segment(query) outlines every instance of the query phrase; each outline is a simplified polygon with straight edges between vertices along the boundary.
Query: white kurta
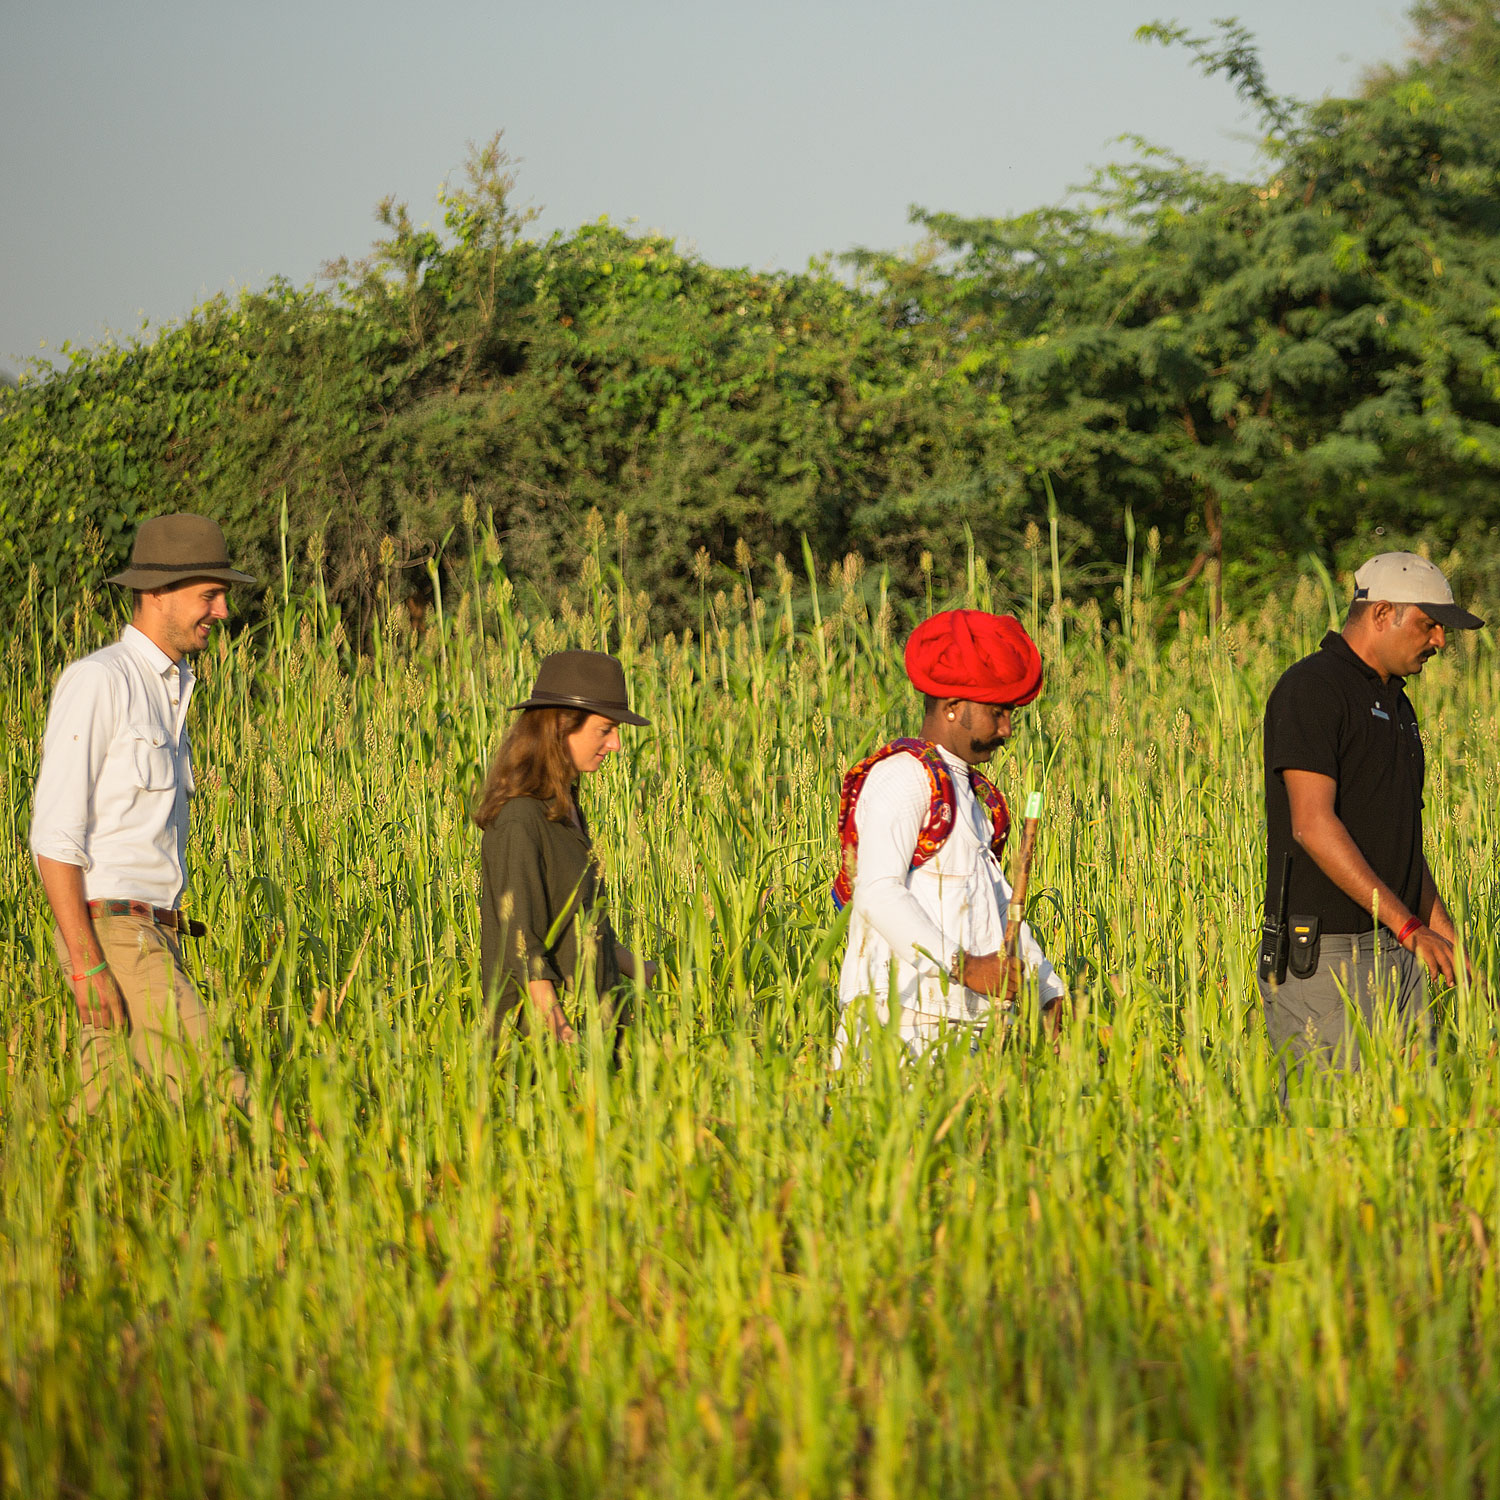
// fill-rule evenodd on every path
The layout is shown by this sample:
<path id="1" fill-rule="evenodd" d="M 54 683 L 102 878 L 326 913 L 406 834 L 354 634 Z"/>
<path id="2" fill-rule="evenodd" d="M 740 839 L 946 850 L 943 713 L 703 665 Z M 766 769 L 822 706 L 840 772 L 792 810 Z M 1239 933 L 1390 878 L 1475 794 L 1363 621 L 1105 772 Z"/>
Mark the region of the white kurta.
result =
<path id="1" fill-rule="evenodd" d="M 913 755 L 898 752 L 871 768 L 853 811 L 858 841 L 847 952 L 841 969 L 839 999 L 844 1012 L 835 1049 L 839 1062 L 848 1031 L 847 1007 L 873 995 L 881 1023 L 888 1022 L 888 1002 L 893 995 L 900 1009 L 900 1034 L 916 1054 L 954 1025 L 977 1029 L 987 1020 L 992 998 L 947 980 L 943 973 L 959 947 L 972 954 L 992 954 L 1003 947 L 1011 889 L 990 847 L 994 829 L 988 812 L 973 794 L 966 762 L 942 749 L 952 774 L 956 805 L 953 831 L 932 860 L 913 870 L 910 863 L 931 802 L 929 773 Z M 1035 977 L 1044 1004 L 1065 994 L 1064 983 L 1045 957 L 1027 925 L 1023 923 L 1018 950 L 1024 969 Z"/>

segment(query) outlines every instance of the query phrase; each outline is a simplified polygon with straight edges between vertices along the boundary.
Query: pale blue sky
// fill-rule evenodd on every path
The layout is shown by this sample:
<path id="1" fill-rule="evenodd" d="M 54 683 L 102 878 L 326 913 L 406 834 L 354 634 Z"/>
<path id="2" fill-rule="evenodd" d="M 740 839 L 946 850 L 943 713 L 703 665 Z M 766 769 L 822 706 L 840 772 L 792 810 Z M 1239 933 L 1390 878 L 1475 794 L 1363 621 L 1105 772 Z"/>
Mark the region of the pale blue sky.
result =
<path id="1" fill-rule="evenodd" d="M 536 233 L 606 215 L 668 232 L 716 262 L 800 269 L 814 253 L 910 243 L 907 205 L 998 215 L 1058 200 L 1097 164 L 1123 153 L 1113 138 L 1133 131 L 1219 168 L 1249 170 L 1253 126 L 1225 82 L 1199 79 L 1182 54 L 1132 42 L 1138 23 L 1174 18 L 1203 31 L 1213 16 L 1235 14 L 1258 34 L 1274 88 L 1306 97 L 1351 91 L 1366 66 L 1404 54 L 1404 7 L 1375 0 L 954 0 L 727 4 L 665 0 L 393 4 L 385 0 L 269 0 L 232 7 L 212 0 L 0 0 L 0 368 L 14 369 L 42 343 L 84 342 L 184 314 L 213 291 L 261 284 L 274 273 L 305 283 L 326 259 L 367 249 L 376 201 L 391 192 L 427 219 L 436 186 L 462 164 L 466 144 L 501 129 L 520 170 L 520 198 L 544 209 Z"/>

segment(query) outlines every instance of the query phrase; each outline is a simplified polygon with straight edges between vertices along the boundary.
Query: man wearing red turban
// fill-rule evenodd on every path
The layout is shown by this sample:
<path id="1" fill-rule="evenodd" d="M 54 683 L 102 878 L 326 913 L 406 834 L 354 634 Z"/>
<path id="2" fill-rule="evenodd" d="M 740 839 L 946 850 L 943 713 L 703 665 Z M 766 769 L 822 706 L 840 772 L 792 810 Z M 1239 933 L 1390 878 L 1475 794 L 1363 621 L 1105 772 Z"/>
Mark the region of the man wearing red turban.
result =
<path id="1" fill-rule="evenodd" d="M 842 866 L 833 893 L 838 905 L 852 904 L 848 947 L 840 977 L 840 1055 L 850 1033 L 848 1007 L 872 997 L 881 1024 L 887 1024 L 890 1002 L 899 1003 L 901 1036 L 915 1055 L 952 1027 L 983 1028 L 993 1004 L 1014 1002 L 1027 970 L 1035 977 L 1044 1008 L 1062 997 L 1064 985 L 1023 923 L 1017 963 L 1007 971 L 1003 955 L 1010 890 L 1000 862 L 1011 822 L 1003 797 L 978 770 L 1010 738 L 1013 711 L 1035 700 L 1043 684 L 1040 652 L 1014 616 L 954 609 L 925 620 L 913 633 L 904 652 L 907 675 L 925 698 L 921 737 L 897 739 L 857 764 L 844 778 L 839 815 Z"/>

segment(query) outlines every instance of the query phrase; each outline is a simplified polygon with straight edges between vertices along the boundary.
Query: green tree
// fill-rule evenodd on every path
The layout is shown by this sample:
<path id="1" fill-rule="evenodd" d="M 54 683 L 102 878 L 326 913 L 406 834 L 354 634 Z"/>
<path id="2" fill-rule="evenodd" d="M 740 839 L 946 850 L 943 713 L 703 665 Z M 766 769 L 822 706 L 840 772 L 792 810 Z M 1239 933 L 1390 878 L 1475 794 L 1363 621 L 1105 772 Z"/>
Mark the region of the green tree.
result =
<path id="1" fill-rule="evenodd" d="M 1010 397 L 1022 466 L 1053 475 L 1077 530 L 1093 551 L 1120 557 L 1124 511 L 1160 528 L 1188 583 L 1206 567 L 1221 608 L 1225 565 L 1249 589 L 1309 548 L 1332 555 L 1373 528 L 1453 542 L 1483 534 L 1500 515 L 1490 494 L 1495 455 L 1496 164 L 1500 164 L 1493 7 L 1450 5 L 1423 14 L 1430 56 L 1355 98 L 1302 107 L 1271 93 L 1248 32 L 1228 21 L 1209 39 L 1164 24 L 1142 29 L 1144 38 L 1186 46 L 1204 72 L 1225 74 L 1262 115 L 1267 174 L 1254 184 L 1229 182 L 1153 149 L 1097 175 L 1084 207 L 991 221 L 916 212 L 930 245 L 905 263 L 864 255 L 859 263 L 879 277 L 892 316 L 935 324 Z"/>
<path id="2" fill-rule="evenodd" d="M 928 329 L 891 326 L 877 303 L 820 267 L 800 275 L 766 275 L 705 264 L 660 236 L 636 236 L 604 221 L 539 242 L 523 236 L 528 216 L 512 209 L 514 182 L 497 139 L 472 153 L 461 185 L 443 188 L 439 229 L 416 224 L 405 204 L 379 205 L 380 236 L 365 259 L 331 263 L 322 286 L 298 288 L 280 280 L 231 304 L 217 299 L 179 326 L 128 348 L 77 354 L 63 375 L 30 383 L 0 410 L 0 464 L 16 481 L 6 494 L 12 548 L 3 587 L 14 591 L 33 563 L 50 582 L 92 577 L 118 561 L 140 514 L 187 502 L 222 519 L 253 570 L 270 579 L 281 564 L 283 506 L 293 554 L 316 553 L 334 598 L 364 614 L 384 577 L 420 591 L 439 550 L 456 562 L 473 539 L 463 517 L 491 517 L 517 576 L 545 595 L 575 577 L 586 551 L 583 520 L 592 509 L 633 521 L 635 576 L 668 612 L 685 613 L 698 592 L 691 564 L 701 551 L 726 564 L 743 540 L 761 557 L 799 555 L 804 535 L 824 558 L 861 548 L 917 580 L 921 553 L 961 554 L 966 528 L 999 547 L 1019 495 L 994 457 L 1005 444 L 1009 418 Z M 90 517 L 101 525 L 96 557 L 83 556 L 77 538 Z M 45 534 L 73 560 L 37 545 Z"/>

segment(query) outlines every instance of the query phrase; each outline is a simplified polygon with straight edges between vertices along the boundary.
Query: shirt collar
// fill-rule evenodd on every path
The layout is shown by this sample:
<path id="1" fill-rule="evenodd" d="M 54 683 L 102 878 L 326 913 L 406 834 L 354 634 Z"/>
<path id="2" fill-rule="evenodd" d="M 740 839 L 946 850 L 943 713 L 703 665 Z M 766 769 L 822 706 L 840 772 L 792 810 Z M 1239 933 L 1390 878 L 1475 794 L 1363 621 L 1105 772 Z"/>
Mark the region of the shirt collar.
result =
<path id="1" fill-rule="evenodd" d="M 954 772 L 961 773 L 967 780 L 975 768 L 954 752 L 943 746 L 937 745 L 939 752 Z"/>
<path id="2" fill-rule="evenodd" d="M 192 669 L 185 657 L 176 662 L 145 634 L 132 624 L 127 624 L 122 632 L 121 641 L 138 655 L 157 676 L 163 677 L 174 667 L 178 668 L 181 680 L 185 682 L 192 677 Z"/>
<path id="3" fill-rule="evenodd" d="M 1320 644 L 1320 649 L 1328 652 L 1334 657 L 1352 666 L 1364 676 L 1378 685 L 1381 681 L 1380 674 L 1353 650 L 1340 632 L 1328 631 Z M 1398 688 L 1404 687 L 1404 677 L 1393 676 L 1388 680 Z"/>

